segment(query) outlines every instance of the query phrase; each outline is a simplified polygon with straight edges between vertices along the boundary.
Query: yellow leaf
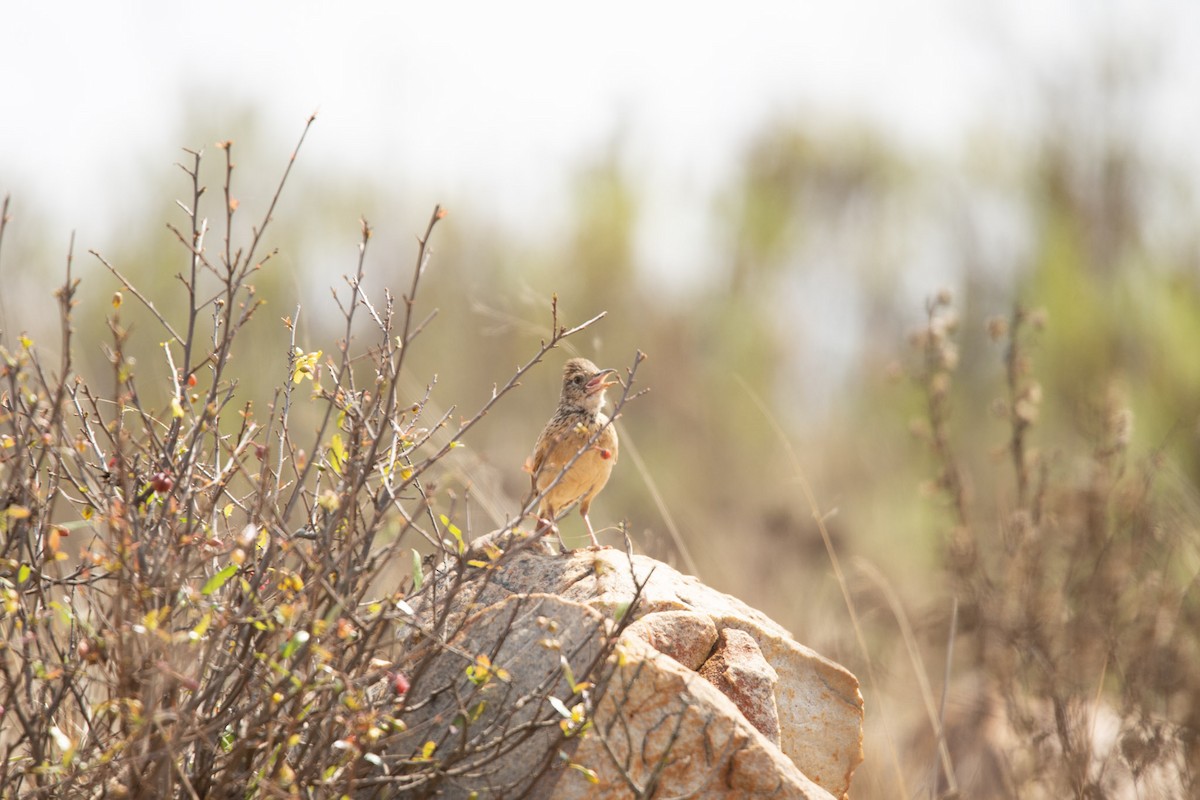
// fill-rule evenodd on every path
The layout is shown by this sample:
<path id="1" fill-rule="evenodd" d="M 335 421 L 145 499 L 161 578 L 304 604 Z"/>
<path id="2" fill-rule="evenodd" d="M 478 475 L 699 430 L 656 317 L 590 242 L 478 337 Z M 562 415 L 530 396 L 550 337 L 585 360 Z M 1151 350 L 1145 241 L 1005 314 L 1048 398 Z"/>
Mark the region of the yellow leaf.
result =
<path id="1" fill-rule="evenodd" d="M 33 344 L 33 340 L 29 339 L 26 335 L 23 334 L 19 336 L 19 341 L 23 348 L 27 349 L 31 348 Z"/>
<path id="2" fill-rule="evenodd" d="M 94 513 L 93 507 L 89 506 L 84 506 L 81 511 L 81 515 L 85 521 L 90 520 Z"/>
<path id="3" fill-rule="evenodd" d="M 31 515 L 31 511 L 26 507 L 18 505 L 8 506 L 5 513 L 12 519 L 23 519 L 27 518 Z"/>
<path id="4" fill-rule="evenodd" d="M 298 346 L 294 352 L 293 380 L 296 385 L 306 378 L 314 379 L 316 365 L 322 354 L 320 350 L 310 353 L 304 353 Z"/>
<path id="5" fill-rule="evenodd" d="M 112 305 L 115 309 L 120 307 L 122 303 L 123 299 L 121 291 L 114 291 L 112 298 Z"/>
<path id="6" fill-rule="evenodd" d="M 346 461 L 346 451 L 342 440 L 339 434 L 334 434 L 331 440 L 330 447 L 331 458 L 330 462 L 333 469 L 337 474 L 341 475 Z"/>
<path id="7" fill-rule="evenodd" d="M 147 612 L 144 616 L 142 622 L 143 626 L 149 631 L 156 631 L 169 613 L 170 607 L 163 607 Z"/>
<path id="8" fill-rule="evenodd" d="M 171 401 L 171 406 L 172 416 L 176 418 L 182 418 L 184 415 L 184 410 L 180 401 L 179 397 L 173 397 Z"/>
<path id="9" fill-rule="evenodd" d="M 599 776 L 595 771 L 580 764 L 571 763 L 570 767 L 582 773 L 586 780 L 590 783 L 595 784 L 599 784 Z"/>

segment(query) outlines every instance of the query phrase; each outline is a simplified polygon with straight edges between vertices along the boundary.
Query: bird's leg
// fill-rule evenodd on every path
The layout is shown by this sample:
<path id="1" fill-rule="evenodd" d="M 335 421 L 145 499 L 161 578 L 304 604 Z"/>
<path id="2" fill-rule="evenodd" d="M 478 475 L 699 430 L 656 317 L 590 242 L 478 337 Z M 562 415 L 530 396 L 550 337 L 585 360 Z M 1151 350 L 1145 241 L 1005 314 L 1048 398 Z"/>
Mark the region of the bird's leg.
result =
<path id="1" fill-rule="evenodd" d="M 583 515 L 583 518 L 593 545 L 593 546 L 597 547 L 601 546 L 598 540 L 587 515 Z"/>
<path id="2" fill-rule="evenodd" d="M 546 516 L 538 515 L 537 518 L 539 524 L 535 531 L 539 536 L 544 534 L 549 530 L 553 530 L 559 540 L 561 553 L 566 554 L 570 551 L 562 537 L 561 532 L 555 521 L 555 514 L 552 512 Z"/>
<path id="3" fill-rule="evenodd" d="M 586 499 L 580 506 L 580 512 L 584 521 L 592 543 L 594 547 L 599 547 L 600 545 L 589 519 L 588 513 L 590 506 L 590 502 Z"/>
<path id="4" fill-rule="evenodd" d="M 566 545 L 557 524 L 551 523 L 553 529 L 558 537 L 560 544 L 560 553 L 565 554 L 571 552 L 569 548 Z"/>

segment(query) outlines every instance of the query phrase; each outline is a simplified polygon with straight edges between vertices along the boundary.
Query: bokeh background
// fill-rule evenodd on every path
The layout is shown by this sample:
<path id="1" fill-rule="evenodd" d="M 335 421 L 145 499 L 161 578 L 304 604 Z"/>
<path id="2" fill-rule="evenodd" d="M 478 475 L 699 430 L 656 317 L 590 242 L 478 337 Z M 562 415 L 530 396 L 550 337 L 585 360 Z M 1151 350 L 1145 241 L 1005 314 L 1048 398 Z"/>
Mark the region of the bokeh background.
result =
<path id="1" fill-rule="evenodd" d="M 940 464 L 920 434 L 926 407 L 911 333 L 927 322 L 928 301 L 947 289 L 954 302 L 951 424 L 970 494 L 1000 520 L 1016 492 L 1002 458 L 1011 431 L 993 401 L 1005 395 L 1004 348 L 987 336 L 986 321 L 1019 305 L 1045 313 L 1028 355 L 1039 393 L 1034 445 L 1069 486 L 1115 410 L 1133 420 L 1125 459 L 1162 466 L 1177 513 L 1168 523 L 1191 532 L 1200 473 L 1200 205 L 1200 7 L 1188 2 L 1014 3 L 949 2 L 606 4 L 599 8 L 547 2 L 248 4 L 219 0 L 198 5 L 23 4 L 0 11 L 0 193 L 11 195 L 11 219 L 0 254 L 0 339 L 23 334 L 54 347 L 53 289 L 74 232 L 83 371 L 102 375 L 104 320 L 116 281 L 88 251 L 95 249 L 169 309 L 187 258 L 166 223 L 183 224 L 185 147 L 203 151 L 214 226 L 219 219 L 223 156 L 214 143 L 233 140 L 241 231 L 262 215 L 309 114 L 318 112 L 267 236 L 279 250 L 257 284 L 268 303 L 245 361 L 244 393 L 265 401 L 287 371 L 285 316 L 296 315 L 304 349 L 333 351 L 341 320 L 329 294 L 355 266 L 360 216 L 375 228 L 366 266 L 371 291 L 406 291 L 418 234 L 436 202 L 450 211 L 437 233 L 420 303 L 439 314 L 411 361 L 414 395 L 436 374 L 435 403 L 470 414 L 548 334 L 551 294 L 568 326 L 608 311 L 572 348 L 606 366 L 628 367 L 637 348 L 650 355 L 638 378 L 652 390 L 625 409 L 622 464 L 592 513 L 598 526 L 626 524 L 637 546 L 760 608 L 865 680 L 869 725 L 859 797 L 892 797 L 929 788 L 924 766 L 898 780 L 892 762 L 908 763 L 923 715 L 894 615 L 878 590 L 881 577 L 895 592 L 929 654 L 930 680 L 940 687 L 951 596 L 945 546 L 956 522 L 937 486 Z M 520 466 L 555 401 L 561 353 L 530 377 L 517 401 L 498 408 L 467 443 L 457 491 L 470 487 L 478 533 L 511 511 L 527 486 Z M 126 305 L 139 357 L 151 370 L 162 355 L 153 320 Z M 1196 538 L 1174 537 L 1183 608 L 1195 604 Z M 846 576 L 839 584 L 801 485 L 810 484 Z M 850 597 L 865 635 L 854 636 L 846 598 Z M 1156 712 L 1186 719 L 1165 699 Z"/>

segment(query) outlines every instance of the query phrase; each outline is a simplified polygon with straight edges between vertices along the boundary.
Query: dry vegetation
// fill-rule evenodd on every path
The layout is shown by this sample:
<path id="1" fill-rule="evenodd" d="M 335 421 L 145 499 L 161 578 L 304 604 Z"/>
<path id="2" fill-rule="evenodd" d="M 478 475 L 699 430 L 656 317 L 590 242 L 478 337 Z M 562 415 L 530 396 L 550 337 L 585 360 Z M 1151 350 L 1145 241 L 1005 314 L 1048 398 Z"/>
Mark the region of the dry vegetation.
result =
<path id="1" fill-rule="evenodd" d="M 929 303 L 927 325 L 912 340 L 921 357 L 916 376 L 926 400 L 926 412 L 912 429 L 929 446 L 938 470 L 928 492 L 944 501 L 950 520 L 943 555 L 952 617 L 935 620 L 929 629 L 948 631 L 948 646 L 961 651 L 950 676 L 956 699 L 954 708 L 931 713 L 930 729 L 942 731 L 944 747 L 934 756 L 932 737 L 922 744 L 933 766 L 937 797 L 1008 798 L 1189 798 L 1200 792 L 1200 673 L 1190 667 L 1199 658 L 1196 539 L 1200 520 L 1190 492 L 1171 478 L 1169 461 L 1156 452 L 1141 460 L 1131 457 L 1132 411 L 1112 395 L 1096 406 L 1085 428 L 1091 432 L 1091 449 L 1072 457 L 1038 451 L 1033 435 L 1044 401 L 1034 366 L 1037 340 L 1047 326 L 1045 311 L 1020 308 L 988 322 L 988 333 L 999 349 L 1005 393 L 989 410 L 1008 425 L 1008 439 L 989 455 L 1010 466 L 1011 483 L 991 496 L 974 496 L 951 427 L 952 381 L 958 365 L 957 316 L 946 293 Z"/>
<path id="2" fill-rule="evenodd" d="M 288 173 L 246 242 L 235 241 L 232 145 L 226 142 L 222 243 L 213 249 L 197 152 L 182 167 L 190 182 L 186 229 L 173 229 L 186 266 L 179 275 L 187 311 L 171 319 L 118 268 L 97 255 L 122 284 L 108 315 L 108 384 L 90 384 L 76 374 L 74 312 L 80 294 L 71 254 L 57 298 L 62 331 L 57 363 L 24 336 L 0 350 L 0 593 L 0 792 L 5 797 L 254 797 L 431 796 L 450 779 L 463 785 L 531 736 L 552 732 L 541 769 L 556 765 L 557 743 L 580 732 L 605 687 L 606 648 L 587 671 L 568 676 L 569 694 L 551 698 L 552 680 L 528 695 L 514 696 L 492 651 L 462 652 L 449 645 L 461 620 L 445 618 L 471 572 L 474 592 L 506 557 L 497 551 L 469 562 L 465 545 L 473 536 L 469 499 L 438 483 L 467 434 L 554 348 L 598 320 L 563 328 L 551 308 L 551 336 L 468 416 L 430 412 L 431 383 L 418 396 L 405 396 L 398 383 L 433 318 L 416 302 L 434 229 L 445 214 L 436 208 L 422 236 L 405 295 L 369 298 L 362 284 L 372 230 L 364 221 L 356 270 L 336 298 L 346 329 L 329 356 L 297 340 L 295 315 L 282 321 L 293 336 L 287 356 L 255 352 L 243 341 L 263 304 L 252 281 L 273 255 L 259 250 Z M 432 658 L 459 657 L 467 685 L 454 716 L 439 715 L 410 731 L 405 718 L 432 698 L 424 676 Z M 157 323 L 167 379 L 146 379 L 127 349 L 131 332 L 122 319 L 130 304 L 142 304 Z M 252 369 L 276 372 L 276 390 L 264 410 L 242 397 L 229 355 L 237 343 L 253 351 Z M 530 529 L 537 496 L 514 507 L 503 530 Z M 450 591 L 427 598 L 435 560 Z M 617 413 L 630 397 L 640 353 L 626 373 Z M 373 339 L 360 347 L 354 325 L 364 315 Z"/>

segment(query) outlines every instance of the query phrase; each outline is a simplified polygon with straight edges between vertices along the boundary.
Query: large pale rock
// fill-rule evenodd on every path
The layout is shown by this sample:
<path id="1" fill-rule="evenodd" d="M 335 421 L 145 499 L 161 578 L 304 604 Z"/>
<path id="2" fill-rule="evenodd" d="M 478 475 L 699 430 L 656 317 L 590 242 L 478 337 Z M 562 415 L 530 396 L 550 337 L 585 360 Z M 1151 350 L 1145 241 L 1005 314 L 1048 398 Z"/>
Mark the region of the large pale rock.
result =
<path id="1" fill-rule="evenodd" d="M 492 662 L 507 671 L 512 683 L 494 693 L 472 729 L 486 728 L 486 714 L 522 697 L 523 718 L 502 728 L 521 730 L 525 738 L 502 759 L 507 765 L 488 765 L 485 755 L 501 745 L 470 746 L 480 762 L 457 771 L 471 780 L 444 780 L 437 789 L 446 796 L 464 796 L 474 789 L 484 797 L 520 796 L 512 791 L 548 798 L 628 798 L 657 785 L 666 796 L 816 798 L 845 797 L 853 771 L 861 761 L 862 698 L 853 674 L 793 640 L 786 631 L 761 613 L 659 562 L 602 547 L 560 555 L 544 542 L 512 537 L 476 541 L 467 558 L 492 565 L 456 576 L 453 570 L 441 570 L 426 588 L 425 598 L 454 596 L 450 611 L 411 640 L 412 648 L 440 647 L 434 666 L 414 680 L 410 696 L 423 697 L 434 690 L 433 700 L 403 714 L 410 732 L 395 752 L 403 752 L 458 709 L 469 708 L 479 691 L 462 676 L 470 654 L 495 652 Z M 551 693 L 565 704 L 577 701 L 558 669 L 561 655 L 569 662 L 574 677 L 595 683 L 593 727 L 583 735 L 563 738 L 544 696 Z M 432 600 L 418 607 L 418 618 L 429 621 Z M 627 624 L 617 642 L 618 620 Z"/>
<path id="2" fill-rule="evenodd" d="M 555 800 L 620 799 L 636 796 L 686 797 L 713 800 L 720 798 L 795 798 L 799 800 L 833 800 L 833 796 L 810 779 L 738 712 L 731 700 L 698 674 L 633 637 L 621 639 L 621 661 L 596 709 L 593 730 L 577 742 L 570 761 L 591 768 L 599 779 L 593 784 L 581 772 L 567 769 L 558 780 L 534 796 Z"/>
<path id="3" fill-rule="evenodd" d="M 360 795 L 388 797 L 432 793 L 445 797 L 466 797 L 477 791 L 481 797 L 502 798 L 527 796 L 536 784 L 554 783 L 560 776 L 561 714 L 550 704 L 551 697 L 570 704 L 573 693 L 561 665 L 565 659 L 575 676 L 590 675 L 605 657 L 605 639 L 611 623 L 593 609 L 548 595 L 534 594 L 508 596 L 462 618 L 459 630 L 445 643 L 428 636 L 411 637 L 414 648 L 431 647 L 434 653 L 414 675 L 408 691 L 409 703 L 401 716 L 407 729 L 390 741 L 383 759 L 387 774 L 398 782 L 379 784 L 381 790 Z M 427 741 L 435 744 L 427 759 L 438 760 L 444 774 L 410 781 L 404 777 L 410 754 L 421 752 Z M 420 764 L 408 773 L 421 774 Z"/>

